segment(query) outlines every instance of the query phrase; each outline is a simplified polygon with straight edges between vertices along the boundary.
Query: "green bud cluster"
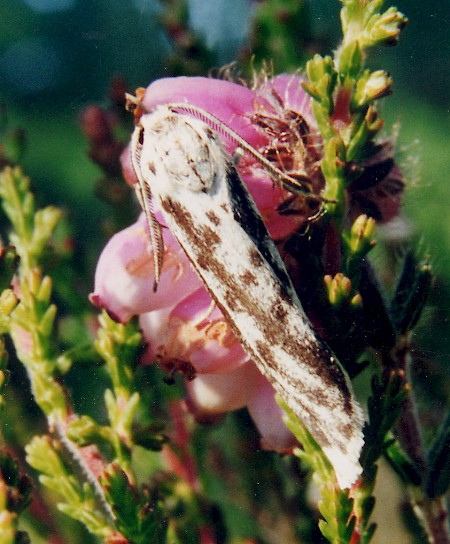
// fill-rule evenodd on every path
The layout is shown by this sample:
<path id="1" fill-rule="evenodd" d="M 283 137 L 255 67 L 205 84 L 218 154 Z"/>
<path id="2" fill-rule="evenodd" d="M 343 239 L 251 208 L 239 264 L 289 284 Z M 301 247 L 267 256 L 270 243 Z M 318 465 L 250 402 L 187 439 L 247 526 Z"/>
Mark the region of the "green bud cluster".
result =
<path id="1" fill-rule="evenodd" d="M 10 237 L 10 242 L 15 246 L 20 257 L 20 271 L 25 272 L 39 265 L 49 241 L 61 217 L 62 213 L 60 209 L 50 206 L 36 210 L 34 197 L 30 190 L 30 181 L 19 168 L 6 167 L 0 174 L 0 196 L 4 210 L 13 227 Z"/>
<path id="2" fill-rule="evenodd" d="M 398 36 L 408 21 L 404 15 L 394 7 L 389 8 L 383 12 L 382 11 L 384 0 L 341 0 L 343 7 L 341 11 L 341 22 L 344 35 L 344 44 L 359 40 L 361 48 L 366 48 L 378 45 L 395 45 L 398 41 Z"/>
<path id="3" fill-rule="evenodd" d="M 332 307 L 336 310 L 342 308 L 344 305 L 354 309 L 362 307 L 362 299 L 360 294 L 355 292 L 350 279 L 341 273 L 338 273 L 333 277 L 327 274 L 324 278 L 324 283 L 326 288 L 328 299 Z"/>
<path id="4" fill-rule="evenodd" d="M 353 280 L 355 284 L 359 284 L 360 270 L 361 264 L 364 259 L 376 244 L 373 237 L 376 226 L 376 221 L 372 218 L 362 213 L 354 222 L 349 230 L 345 230 L 342 234 L 343 264 L 343 269 L 346 275 Z"/>
<path id="5" fill-rule="evenodd" d="M 334 57 L 315 55 L 307 64 L 306 69 L 308 80 L 303 87 L 314 99 L 312 107 L 324 142 L 324 154 L 321 164 L 326 183 L 323 195 L 328 201 L 327 210 L 339 225 L 345 216 L 345 206 L 344 190 L 353 179 L 349 173 L 352 169 L 345 166 L 363 161 L 367 150 L 383 126 L 375 105 L 375 101 L 391 93 L 392 79 L 388 73 L 382 70 L 372 71 L 363 67 L 367 49 L 376 45 L 389 45 L 397 41 L 399 33 L 408 20 L 394 6 L 382 12 L 383 2 L 379 0 L 341 0 L 343 5 L 341 12 L 343 40 Z"/>
<path id="6" fill-rule="evenodd" d="M 68 409 L 65 394 L 63 389 L 56 379 L 59 373 L 53 333 L 57 309 L 55 305 L 51 303 L 52 283 L 50 277 L 43 277 L 40 271 L 36 269 L 30 271 L 21 283 L 21 303 L 16 307 L 11 316 L 10 334 L 15 344 L 18 357 L 27 368 L 35 398 L 44 413 L 51 418 L 65 417 Z"/>

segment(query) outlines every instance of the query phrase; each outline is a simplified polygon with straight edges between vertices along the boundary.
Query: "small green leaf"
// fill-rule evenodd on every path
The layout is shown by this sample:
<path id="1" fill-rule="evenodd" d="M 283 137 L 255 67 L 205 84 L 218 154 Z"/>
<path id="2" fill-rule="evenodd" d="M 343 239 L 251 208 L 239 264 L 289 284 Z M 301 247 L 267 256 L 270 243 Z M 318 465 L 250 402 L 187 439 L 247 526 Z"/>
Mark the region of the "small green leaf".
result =
<path id="1" fill-rule="evenodd" d="M 431 266 L 427 260 L 419 261 L 413 251 L 409 251 L 405 256 L 402 269 L 391 305 L 391 312 L 393 323 L 399 334 L 403 334 L 413 329 L 417 322 L 427 301 L 431 288 L 433 276 Z"/>
<path id="2" fill-rule="evenodd" d="M 98 425 L 93 419 L 88 416 L 83 416 L 73 420 L 68 424 L 67 431 L 67 437 L 81 447 L 87 446 L 92 444 L 113 443 L 114 441 L 114 433 L 110 427 Z"/>
<path id="3" fill-rule="evenodd" d="M 116 517 L 116 526 L 119 531 L 134 544 L 165 544 L 165 537 L 167 529 L 167 524 L 158 505 L 153 503 L 145 492 L 141 492 L 131 484 L 125 472 L 116 464 L 110 464 L 102 475 L 100 481 L 108 501 Z"/>
<path id="4" fill-rule="evenodd" d="M 134 372 L 140 348 L 142 344 L 142 336 L 136 324 L 132 321 L 126 324 L 114 322 L 105 311 L 99 316 L 100 327 L 95 344 L 98 353 L 107 362 L 107 369 L 113 384 L 116 396 L 127 398 L 132 394 Z"/>
<path id="5" fill-rule="evenodd" d="M 389 442 L 385 442 L 385 456 L 389 463 L 396 473 L 405 484 L 415 486 L 421 485 L 422 477 L 412 462 L 409 459 L 396 440 L 393 440 Z"/>
<path id="6" fill-rule="evenodd" d="M 357 161 L 361 156 L 363 151 L 369 143 L 379 132 L 383 126 L 383 121 L 379 116 L 378 112 L 374 106 L 370 104 L 364 117 L 359 125 L 355 125 L 354 129 L 352 132 L 352 137 L 347 147 L 346 160 L 349 161 Z"/>
<path id="7" fill-rule="evenodd" d="M 345 85 L 347 77 L 353 80 L 357 78 L 361 70 L 363 61 L 363 57 L 360 45 L 356 40 L 345 45 L 340 52 L 339 57 L 339 75 L 341 84 Z"/>
<path id="8" fill-rule="evenodd" d="M 140 395 L 135 391 L 127 401 L 123 403 L 119 416 L 116 423 L 116 429 L 120 436 L 130 438 L 132 426 L 140 400 Z"/>

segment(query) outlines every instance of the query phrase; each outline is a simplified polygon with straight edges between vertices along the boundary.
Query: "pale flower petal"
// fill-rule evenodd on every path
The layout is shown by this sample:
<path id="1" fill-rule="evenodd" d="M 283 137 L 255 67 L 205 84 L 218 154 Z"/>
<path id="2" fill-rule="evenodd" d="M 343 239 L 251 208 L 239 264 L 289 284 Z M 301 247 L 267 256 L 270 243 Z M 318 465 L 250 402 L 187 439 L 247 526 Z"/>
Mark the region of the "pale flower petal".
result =
<path id="1" fill-rule="evenodd" d="M 153 250 L 149 241 L 145 219 L 142 215 L 136 223 L 112 237 L 103 251 L 97 264 L 94 293 L 89 298 L 96 306 L 105 309 L 118 320 L 123 322 L 128 320 L 134 315 L 173 305 L 202 284 L 178 243 L 168 229 L 162 229 L 165 247 L 162 272 L 157 291 L 153 293 L 154 273 Z"/>
<path id="2" fill-rule="evenodd" d="M 132 187 L 137 183 L 138 183 L 138 179 L 135 173 L 134 169 L 132 165 L 131 154 L 131 148 L 129 143 L 121 153 L 120 158 L 122 173 L 123 176 L 128 185 Z"/>
<path id="3" fill-rule="evenodd" d="M 255 381 L 253 385 L 252 394 L 247 404 L 249 412 L 256 425 L 261 436 L 261 441 L 264 448 L 277 451 L 281 451 L 293 447 L 296 443 L 296 439 L 285 425 L 283 421 L 283 412 L 275 399 L 275 391 L 271 385 L 262 374 L 254 376 Z"/>
<path id="4" fill-rule="evenodd" d="M 187 403 L 190 409 L 198 419 L 206 419 L 211 416 L 222 414 L 229 411 L 233 411 L 245 407 L 252 393 L 255 378 L 258 372 L 254 364 L 250 362 L 231 372 L 220 374 L 206 374 L 200 375 L 186 384 L 188 395 Z"/>
<path id="5" fill-rule="evenodd" d="M 220 311 L 212 302 L 211 298 L 205 289 L 201 287 L 189 295 L 171 309 L 169 313 L 154 315 L 154 311 L 141 317 L 140 323 L 148 345 L 146 360 L 151 357 L 162 366 L 170 371 L 194 368 L 196 373 L 220 373 L 232 371 L 248 361 L 248 356 L 240 345 Z"/>
<path id="6" fill-rule="evenodd" d="M 174 307 L 167 307 L 161 309 L 144 313 L 139 316 L 139 324 L 147 344 L 146 349 L 140 360 L 141 364 L 150 364 L 157 361 L 158 353 L 161 353 L 164 348 L 166 340 L 166 332 L 170 313 Z"/>
<path id="7" fill-rule="evenodd" d="M 147 87 L 143 101 L 143 106 L 147 111 L 151 111 L 158 105 L 177 103 L 189 104 L 200 107 L 212 114 L 225 124 L 236 132 L 249 143 L 255 147 L 262 145 L 268 140 L 250 122 L 248 114 L 252 112 L 255 95 L 253 91 L 247 87 L 224 80 L 200 77 L 183 77 L 163 78 L 155 81 Z M 235 142 L 225 141 L 226 149 L 232 153 L 236 147 Z"/>

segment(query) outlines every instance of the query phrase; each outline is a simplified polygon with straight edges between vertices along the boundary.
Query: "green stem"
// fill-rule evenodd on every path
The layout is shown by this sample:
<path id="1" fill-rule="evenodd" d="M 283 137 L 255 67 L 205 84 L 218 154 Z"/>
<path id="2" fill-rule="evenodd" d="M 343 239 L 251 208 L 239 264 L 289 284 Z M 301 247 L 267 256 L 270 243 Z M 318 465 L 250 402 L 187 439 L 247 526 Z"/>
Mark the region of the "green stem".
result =
<path id="1" fill-rule="evenodd" d="M 424 487 L 429 469 L 425 451 L 415 398 L 411 389 L 402 405 L 400 415 L 396 427 L 396 433 L 402 447 L 414 464 L 417 471 L 422 477 L 422 483 L 420 487 L 410 488 L 413 499 L 413 510 L 429 536 L 429 544 L 450 544 L 450 534 L 448 524 L 448 514 L 443 497 L 429 498 Z M 399 340 L 397 349 L 385 355 L 384 365 L 398 369 L 402 372 L 407 383 L 411 361 L 411 355 L 408 338 L 407 335 Z"/>

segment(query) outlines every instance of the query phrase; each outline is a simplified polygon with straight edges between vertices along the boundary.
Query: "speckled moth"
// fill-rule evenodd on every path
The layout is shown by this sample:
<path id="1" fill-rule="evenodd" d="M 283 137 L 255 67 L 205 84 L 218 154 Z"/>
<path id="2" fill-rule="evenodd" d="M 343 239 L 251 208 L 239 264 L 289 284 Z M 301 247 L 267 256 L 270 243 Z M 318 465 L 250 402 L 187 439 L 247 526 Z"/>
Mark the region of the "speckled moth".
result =
<path id="1" fill-rule="evenodd" d="M 354 398 L 349 380 L 332 352 L 316 334 L 302 308 L 280 256 L 264 225 L 253 201 L 238 174 L 231 158 L 224 149 L 218 135 L 204 121 L 176 112 L 169 104 L 141 116 L 133 134 L 131 148 L 132 162 L 138 181 L 136 188 L 139 200 L 147 216 L 155 255 L 162 255 L 162 236 L 151 206 L 156 202 L 168 227 L 179 241 L 190 261 L 246 351 L 285 402 L 301 420 L 331 462 L 341 488 L 349 487 L 362 471 L 358 460 L 363 441 L 362 434 L 363 417 L 361 408 Z M 162 262 L 160 257 L 155 259 L 155 275 L 157 279 Z"/>

